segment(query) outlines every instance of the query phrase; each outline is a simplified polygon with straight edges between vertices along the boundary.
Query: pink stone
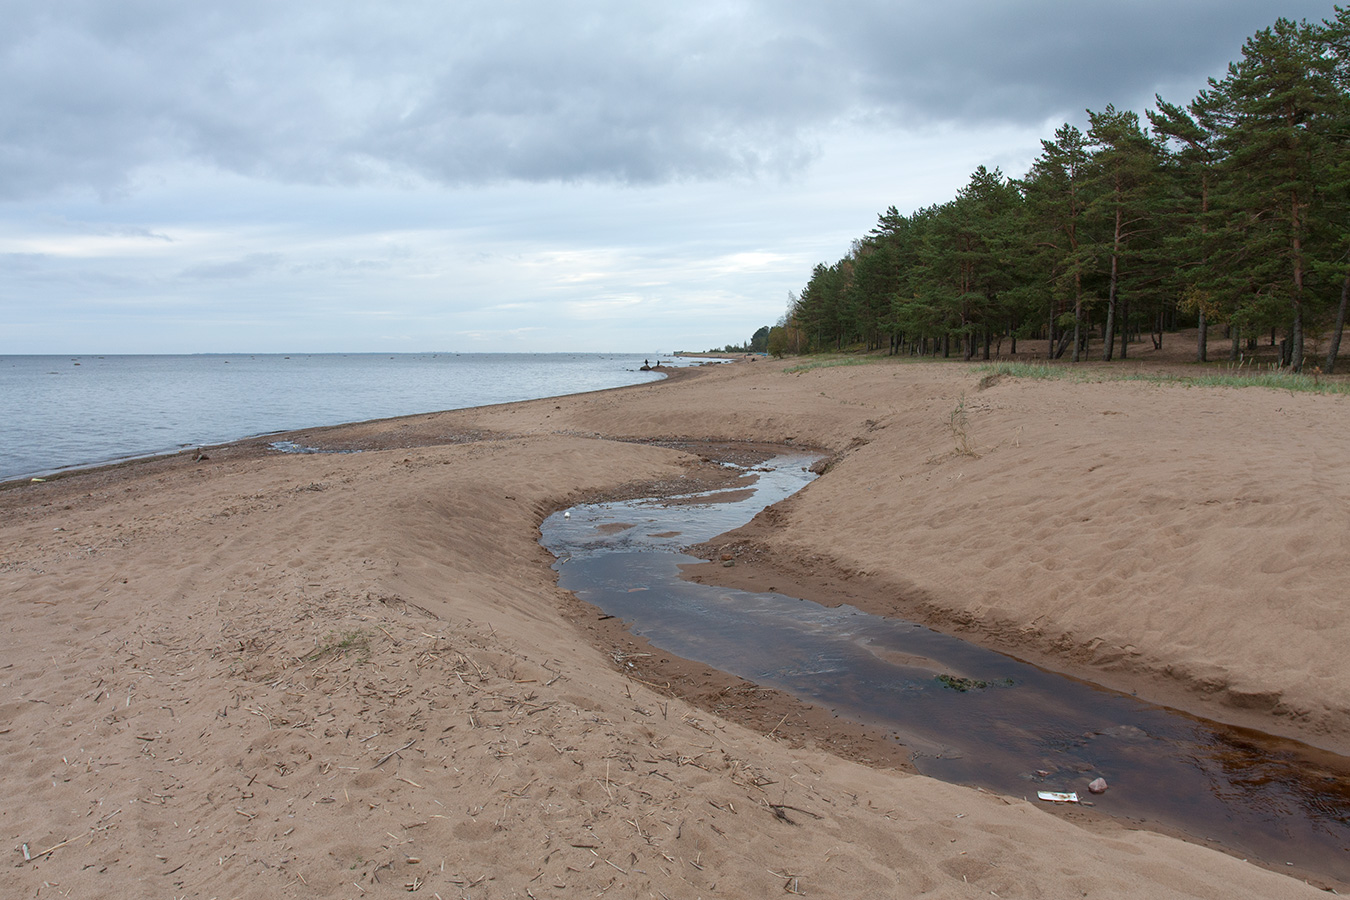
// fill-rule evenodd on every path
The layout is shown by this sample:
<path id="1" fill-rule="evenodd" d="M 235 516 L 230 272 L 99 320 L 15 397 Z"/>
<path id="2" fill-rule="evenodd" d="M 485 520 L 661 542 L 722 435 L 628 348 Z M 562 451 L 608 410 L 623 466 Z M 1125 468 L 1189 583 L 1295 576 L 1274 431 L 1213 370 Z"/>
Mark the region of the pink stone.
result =
<path id="1" fill-rule="evenodd" d="M 1088 790 L 1093 794 L 1100 794 L 1105 793 L 1108 787 L 1107 783 L 1104 779 L 1099 777 L 1088 784 Z"/>

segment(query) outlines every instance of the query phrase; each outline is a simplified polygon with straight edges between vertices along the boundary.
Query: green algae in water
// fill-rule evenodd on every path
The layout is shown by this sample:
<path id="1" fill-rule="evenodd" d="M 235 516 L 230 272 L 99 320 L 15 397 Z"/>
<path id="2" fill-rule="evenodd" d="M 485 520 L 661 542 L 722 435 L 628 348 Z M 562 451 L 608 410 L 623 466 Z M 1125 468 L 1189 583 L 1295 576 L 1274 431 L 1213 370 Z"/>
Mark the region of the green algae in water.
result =
<path id="1" fill-rule="evenodd" d="M 1011 678 L 1005 678 L 992 681 L 971 678 L 961 677 L 944 673 L 936 676 L 936 680 L 945 687 L 960 692 L 966 692 L 972 690 L 981 690 L 991 687 L 1007 687 L 1012 686 L 1013 682 Z"/>

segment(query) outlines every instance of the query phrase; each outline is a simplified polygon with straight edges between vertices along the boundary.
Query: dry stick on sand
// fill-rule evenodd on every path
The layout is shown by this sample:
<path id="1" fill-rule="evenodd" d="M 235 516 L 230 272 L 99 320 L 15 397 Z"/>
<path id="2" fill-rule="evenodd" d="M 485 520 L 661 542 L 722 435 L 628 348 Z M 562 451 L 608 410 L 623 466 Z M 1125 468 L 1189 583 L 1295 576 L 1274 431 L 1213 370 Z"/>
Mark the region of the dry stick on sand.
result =
<path id="1" fill-rule="evenodd" d="M 822 820 L 824 817 L 816 813 L 786 804 L 776 804 L 765 801 L 765 806 L 780 820 L 794 825 L 798 824 L 787 815 L 785 810 L 792 810 L 811 817 L 817 820 Z"/>
<path id="2" fill-rule="evenodd" d="M 32 855 L 29 857 L 27 853 L 27 845 L 24 843 L 25 857 L 25 862 L 36 861 L 62 847 L 72 842 L 75 838 L 69 838 L 37 854 Z"/>
<path id="3" fill-rule="evenodd" d="M 373 768 L 378 768 L 395 755 L 415 744 L 416 738 L 414 738 L 401 747 L 391 751 L 374 764 Z"/>

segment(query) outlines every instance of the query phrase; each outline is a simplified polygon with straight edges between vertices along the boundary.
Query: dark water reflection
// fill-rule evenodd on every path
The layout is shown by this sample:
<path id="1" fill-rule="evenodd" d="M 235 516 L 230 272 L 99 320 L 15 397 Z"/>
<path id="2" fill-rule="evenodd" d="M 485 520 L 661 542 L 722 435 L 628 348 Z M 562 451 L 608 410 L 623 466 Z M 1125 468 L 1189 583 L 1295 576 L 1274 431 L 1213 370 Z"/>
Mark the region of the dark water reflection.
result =
<path id="1" fill-rule="evenodd" d="M 682 581 L 679 566 L 699 561 L 678 551 L 747 523 L 759 510 L 794 493 L 810 481 L 810 457 L 782 457 L 757 470 L 754 496 L 735 502 L 668 503 L 648 500 L 578 507 L 544 522 L 542 544 L 557 556 L 560 585 L 625 623 L 656 646 L 766 686 L 782 689 L 851 718 L 887 727 L 912 750 L 916 766 L 924 775 L 1030 798 L 1039 790 L 1074 791 L 1107 814 L 1154 821 L 1269 862 L 1288 863 L 1350 882 L 1350 761 L 1290 741 L 1198 719 L 1045 670 L 907 621 L 872 616 L 849 606 L 830 608 L 781 594 L 744 592 Z M 1100 775 L 1111 785 L 1106 795 L 1088 795 L 1086 785 Z"/>

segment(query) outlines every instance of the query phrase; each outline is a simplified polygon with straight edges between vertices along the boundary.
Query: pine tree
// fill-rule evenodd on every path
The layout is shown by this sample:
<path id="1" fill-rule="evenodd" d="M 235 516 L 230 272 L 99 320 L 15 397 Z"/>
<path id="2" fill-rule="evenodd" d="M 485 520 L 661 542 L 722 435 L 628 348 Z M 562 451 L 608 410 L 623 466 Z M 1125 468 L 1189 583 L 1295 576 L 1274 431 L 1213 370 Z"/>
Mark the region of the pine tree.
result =
<path id="1" fill-rule="evenodd" d="M 1155 97 L 1158 109 L 1146 112 L 1154 133 L 1163 145 L 1164 167 L 1173 187 L 1173 201 L 1167 213 L 1170 222 L 1163 239 L 1166 254 L 1173 260 L 1172 289 L 1184 307 L 1196 313 L 1198 318 L 1197 362 L 1207 362 L 1208 324 L 1224 314 L 1215 292 L 1207 287 L 1210 274 L 1208 238 L 1211 227 L 1211 200 L 1218 183 L 1218 167 L 1223 155 L 1219 146 L 1220 134 L 1215 113 L 1216 101 L 1209 93 L 1203 92 L 1185 109 Z"/>
<path id="2" fill-rule="evenodd" d="M 1334 284 L 1337 279 L 1340 283 L 1339 299 L 1323 368 L 1328 375 L 1333 372 L 1337 361 L 1350 298 L 1350 8 L 1337 8 L 1335 18 L 1324 23 L 1321 37 L 1331 64 L 1331 86 L 1334 92 L 1323 135 L 1330 164 L 1327 169 L 1324 191 L 1331 231 L 1329 253 L 1331 259 L 1327 280 Z"/>
<path id="3" fill-rule="evenodd" d="M 1066 304 L 1072 304 L 1072 361 L 1079 362 L 1085 325 L 1084 273 L 1090 259 L 1084 247 L 1083 220 L 1086 202 L 1083 185 L 1084 169 L 1089 159 L 1085 136 L 1078 129 L 1066 123 L 1055 132 L 1055 141 L 1042 141 L 1042 153 L 1035 162 L 1024 184 L 1032 277 L 1040 279 L 1048 296 L 1048 331 L 1051 358 L 1062 356 L 1069 331 L 1056 343 L 1058 330 L 1065 326 Z"/>
<path id="4" fill-rule="evenodd" d="M 1114 355 L 1115 335 L 1118 325 L 1123 333 L 1121 356 L 1126 357 L 1128 338 L 1128 317 L 1130 294 L 1122 288 L 1138 287 L 1146 280 L 1149 258 L 1145 256 L 1147 239 L 1155 228 L 1161 182 L 1159 148 L 1141 128 L 1137 114 L 1108 106 L 1103 112 L 1089 112 L 1088 146 L 1093 153 L 1087 168 L 1086 184 L 1090 198 L 1086 210 L 1088 219 L 1093 222 L 1101 258 L 1107 267 L 1107 298 L 1103 361 L 1111 361 Z"/>
<path id="5" fill-rule="evenodd" d="M 991 171 L 981 165 L 955 199 L 937 209 L 923 256 L 923 287 L 919 290 L 942 308 L 950 329 L 963 338 L 966 358 L 971 358 L 980 339 L 984 342 L 984 357 L 988 357 L 993 330 L 1004 322 L 1001 293 L 1012 285 L 1008 263 L 1012 234 L 1012 225 L 1021 197 L 997 168 Z"/>
<path id="6" fill-rule="evenodd" d="M 1224 154 L 1224 189 L 1221 198 L 1228 229 L 1236 234 L 1228 264 L 1247 279 L 1249 290 L 1244 302 L 1256 312 L 1284 305 L 1288 319 L 1288 348 L 1283 360 L 1294 372 L 1302 369 L 1308 308 L 1314 298 L 1307 288 L 1312 269 L 1311 242 L 1318 214 L 1320 182 L 1329 175 L 1324 119 L 1335 111 L 1332 56 L 1322 52 L 1319 28 L 1281 18 L 1245 42 L 1242 61 L 1232 64 L 1222 82 L 1210 82 L 1222 130 L 1219 145 Z"/>

